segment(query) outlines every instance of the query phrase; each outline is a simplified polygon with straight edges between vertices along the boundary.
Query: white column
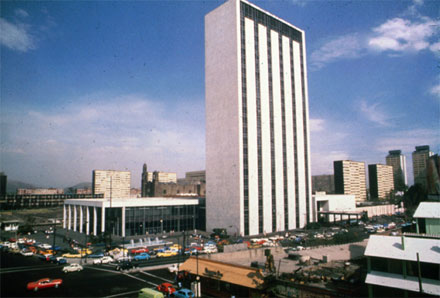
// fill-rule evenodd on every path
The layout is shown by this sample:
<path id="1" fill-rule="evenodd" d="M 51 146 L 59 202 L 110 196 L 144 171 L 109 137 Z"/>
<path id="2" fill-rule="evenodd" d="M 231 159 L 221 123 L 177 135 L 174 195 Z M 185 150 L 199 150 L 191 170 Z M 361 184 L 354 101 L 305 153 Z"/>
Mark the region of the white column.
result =
<path id="1" fill-rule="evenodd" d="M 282 36 L 283 68 L 284 89 L 285 111 L 285 120 L 286 142 L 287 187 L 288 219 L 288 228 L 293 230 L 296 226 L 295 205 L 295 175 L 294 152 L 293 112 L 292 101 L 292 86 L 290 56 L 290 40 L 286 36 Z"/>
<path id="2" fill-rule="evenodd" d="M 69 203 L 68 208 L 68 230 L 71 230 L 71 206 Z"/>
<path id="3" fill-rule="evenodd" d="M 281 91 L 279 44 L 279 34 L 275 31 L 271 30 L 271 48 L 272 70 L 273 101 L 273 111 L 274 133 L 275 164 L 275 174 L 276 182 L 275 180 L 276 196 L 276 231 L 283 231 L 285 226 L 284 225 L 284 187 L 283 156 L 283 142 L 282 135 L 283 137 L 282 118 Z"/>
<path id="4" fill-rule="evenodd" d="M 96 207 L 93 207 L 93 233 L 96 237 L 97 235 L 97 214 Z"/>
<path id="5" fill-rule="evenodd" d="M 89 235 L 90 233 L 90 217 L 89 206 L 85 206 L 86 208 L 86 234 Z"/>
<path id="6" fill-rule="evenodd" d="M 252 20 L 245 18 L 245 30 L 246 54 L 245 58 L 246 62 L 246 85 L 247 93 L 246 97 L 247 111 L 247 125 L 248 159 L 248 192 L 249 224 L 249 234 L 252 235 L 258 234 L 259 230 L 258 203 L 258 166 L 257 123 L 256 89 L 255 60 L 255 47 L 254 24 Z"/>
<path id="7" fill-rule="evenodd" d="M 105 232 L 105 208 L 106 207 L 102 206 L 101 211 L 101 232 Z"/>
<path id="8" fill-rule="evenodd" d="M 125 206 L 123 206 L 122 209 L 122 221 L 121 225 L 122 237 L 125 237 L 125 219 L 126 221 L 125 214 Z"/>
<path id="9" fill-rule="evenodd" d="M 305 162 L 304 133 L 303 108 L 303 98 L 302 79 L 300 61 L 301 63 L 300 48 L 300 44 L 293 40 L 293 50 L 294 72 L 295 103 L 296 109 L 296 126 L 297 144 L 296 144 L 298 160 L 297 159 L 298 175 L 298 182 L 299 204 L 300 222 L 296 224 L 298 228 L 303 227 L 306 223 L 306 191 Z"/>
<path id="10" fill-rule="evenodd" d="M 263 230 L 268 233 L 272 232 L 272 207 L 271 162 L 270 124 L 270 114 L 269 91 L 268 53 L 267 50 L 267 28 L 259 23 L 258 25 L 259 51 L 260 90 L 261 120 L 261 139 L 262 163 L 263 203 Z"/>
<path id="11" fill-rule="evenodd" d="M 73 211 L 74 215 L 73 228 L 74 231 L 77 231 L 77 206 L 75 205 L 72 207 L 74 208 Z"/>
<path id="12" fill-rule="evenodd" d="M 67 210 L 66 211 L 66 206 L 67 205 L 63 204 L 63 229 L 66 229 L 67 224 L 66 222 L 67 218 L 66 214 Z"/>
<path id="13" fill-rule="evenodd" d="M 80 209 L 79 208 L 80 212 L 80 216 L 79 220 L 80 218 L 79 225 L 79 232 L 82 233 L 83 231 L 83 206 L 80 205 L 79 207 Z"/>

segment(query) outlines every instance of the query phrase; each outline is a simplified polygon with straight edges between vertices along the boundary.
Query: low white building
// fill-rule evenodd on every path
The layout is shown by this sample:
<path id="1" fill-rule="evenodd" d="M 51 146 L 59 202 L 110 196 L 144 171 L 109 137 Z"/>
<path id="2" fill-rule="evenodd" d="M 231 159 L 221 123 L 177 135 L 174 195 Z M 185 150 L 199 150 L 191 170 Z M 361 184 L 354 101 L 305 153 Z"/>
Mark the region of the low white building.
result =
<path id="1" fill-rule="evenodd" d="M 407 291 L 439 296 L 440 292 L 440 239 L 425 238 L 417 237 L 408 237 L 373 235 L 369 239 L 365 254 L 367 258 L 368 273 L 365 281 L 369 289 L 369 297 L 374 297 L 377 290 L 376 296 L 383 296 L 392 293 L 396 297 L 409 297 Z"/>
<path id="2" fill-rule="evenodd" d="M 165 198 L 153 197 L 155 198 L 141 198 L 133 199 L 125 198 L 101 199 L 68 199 L 64 201 L 63 216 L 63 228 L 83 233 L 97 235 L 106 232 L 123 237 L 128 236 L 144 235 L 174 231 L 181 231 L 199 229 L 204 230 L 205 221 L 204 206 L 199 206 L 199 199 Z"/>
<path id="3" fill-rule="evenodd" d="M 354 218 L 359 217 L 363 214 L 356 209 L 356 204 L 355 195 L 351 195 L 333 194 L 329 195 L 324 192 L 318 192 L 312 196 L 313 208 L 313 222 L 319 221 L 319 218 L 325 216 L 328 221 L 335 221 L 348 220 L 354 216 Z"/>
<path id="4" fill-rule="evenodd" d="M 392 296 L 396 297 L 421 296 L 432 295 L 440 297 L 440 202 L 422 202 L 419 205 L 413 217 L 417 219 L 417 234 L 407 233 L 400 237 L 396 236 L 387 236 L 371 235 L 365 253 L 367 257 L 368 272 L 365 283 L 368 284 L 369 297 L 373 297 L 377 290 L 376 296 Z"/>

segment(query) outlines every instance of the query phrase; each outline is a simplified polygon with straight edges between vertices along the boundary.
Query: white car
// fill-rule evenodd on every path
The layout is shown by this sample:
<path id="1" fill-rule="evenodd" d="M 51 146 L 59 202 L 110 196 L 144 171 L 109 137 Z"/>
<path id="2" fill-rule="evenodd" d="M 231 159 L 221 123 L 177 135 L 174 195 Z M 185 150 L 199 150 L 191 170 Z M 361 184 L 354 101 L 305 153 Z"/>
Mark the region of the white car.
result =
<path id="1" fill-rule="evenodd" d="M 178 264 L 174 264 L 170 266 L 169 265 L 168 270 L 171 274 L 172 273 L 178 272 L 179 266 L 178 268 Z"/>
<path id="2" fill-rule="evenodd" d="M 80 265 L 76 263 L 73 263 L 67 266 L 63 267 L 63 269 L 62 269 L 64 273 L 71 272 L 79 271 L 83 270 L 83 267 Z"/>
<path id="3" fill-rule="evenodd" d="M 112 257 L 108 256 L 104 256 L 104 257 L 93 260 L 93 264 L 106 264 L 110 263 L 114 261 Z"/>
<path id="4" fill-rule="evenodd" d="M 21 250 L 20 253 L 24 256 L 33 256 L 34 253 L 32 251 L 28 250 Z"/>
<path id="5" fill-rule="evenodd" d="M 40 248 L 47 249 L 51 249 L 52 247 L 52 246 L 48 244 L 43 243 L 39 245 Z"/>
<path id="6" fill-rule="evenodd" d="M 203 252 L 208 254 L 213 253 L 217 253 L 218 251 L 217 247 L 213 247 L 209 246 L 210 247 L 205 247 L 203 251 Z"/>

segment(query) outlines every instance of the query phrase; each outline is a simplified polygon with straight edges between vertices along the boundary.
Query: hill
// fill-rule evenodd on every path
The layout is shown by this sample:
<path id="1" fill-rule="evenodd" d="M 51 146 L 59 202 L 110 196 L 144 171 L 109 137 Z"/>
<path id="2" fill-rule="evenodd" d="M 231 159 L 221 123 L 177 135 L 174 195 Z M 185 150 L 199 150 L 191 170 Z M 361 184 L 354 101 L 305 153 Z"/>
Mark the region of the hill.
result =
<path id="1" fill-rule="evenodd" d="M 27 183 L 19 181 L 13 180 L 8 180 L 7 183 L 7 190 L 6 190 L 8 194 L 16 194 L 17 189 L 22 188 L 31 189 L 40 188 L 40 187 Z"/>

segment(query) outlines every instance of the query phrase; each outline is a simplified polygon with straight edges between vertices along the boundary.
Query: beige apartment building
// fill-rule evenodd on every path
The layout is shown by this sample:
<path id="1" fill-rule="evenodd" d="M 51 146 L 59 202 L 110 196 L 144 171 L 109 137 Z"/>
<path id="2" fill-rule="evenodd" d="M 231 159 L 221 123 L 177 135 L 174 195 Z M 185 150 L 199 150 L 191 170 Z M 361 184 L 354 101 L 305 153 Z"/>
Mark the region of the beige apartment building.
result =
<path id="1" fill-rule="evenodd" d="M 347 160 L 343 160 L 339 161 L 334 161 L 334 170 L 335 192 L 337 194 L 348 194 L 355 195 L 356 202 L 361 202 L 367 200 L 366 189 L 366 182 L 365 163 Z"/>
<path id="2" fill-rule="evenodd" d="M 103 194 L 105 198 L 130 198 L 131 173 L 128 171 L 102 170 L 94 170 L 93 175 L 92 186 L 93 194 Z"/>
<path id="3" fill-rule="evenodd" d="M 394 189 L 393 167 L 388 165 L 378 164 L 372 164 L 368 166 L 369 174 L 369 183 L 371 199 L 386 199 L 390 197 L 390 195 Z"/>
<path id="4" fill-rule="evenodd" d="M 414 180 L 414 184 L 420 184 L 424 187 L 426 187 L 427 183 L 427 177 L 426 173 L 427 165 L 429 157 L 433 155 L 433 152 L 430 151 L 430 147 L 427 145 L 423 145 L 425 146 L 416 146 L 415 148 L 416 150 L 412 153 L 413 169 Z"/>

